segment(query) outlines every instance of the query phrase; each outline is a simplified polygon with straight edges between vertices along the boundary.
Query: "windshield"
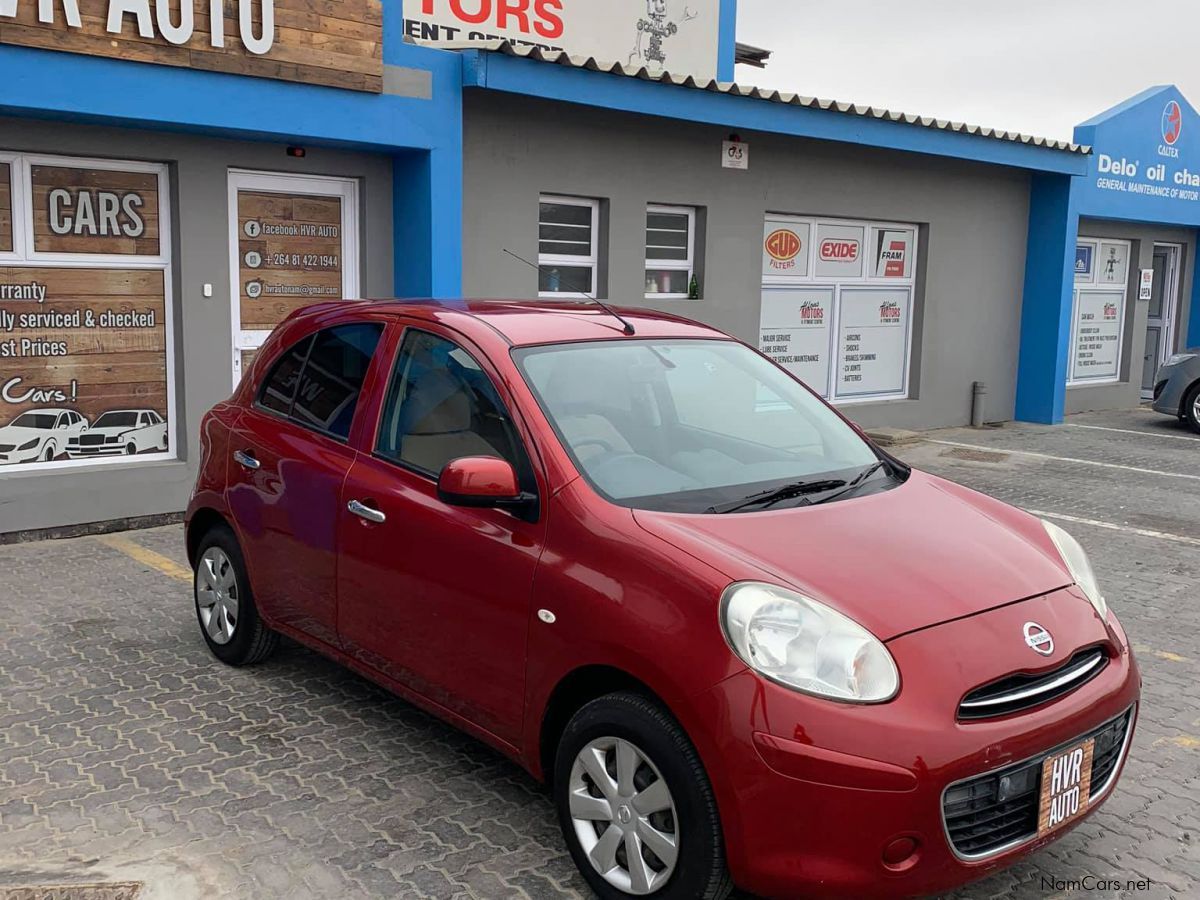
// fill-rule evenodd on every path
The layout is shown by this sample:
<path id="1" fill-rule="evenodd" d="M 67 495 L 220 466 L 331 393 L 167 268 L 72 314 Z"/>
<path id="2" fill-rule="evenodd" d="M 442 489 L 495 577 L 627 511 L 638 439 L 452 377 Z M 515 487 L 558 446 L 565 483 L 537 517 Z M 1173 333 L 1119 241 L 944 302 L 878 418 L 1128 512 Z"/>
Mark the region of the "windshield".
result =
<path id="1" fill-rule="evenodd" d="M 102 415 L 96 422 L 94 427 L 99 428 L 114 428 L 118 427 L 123 428 L 134 427 L 137 423 L 137 412 L 110 412 Z"/>
<path id="2" fill-rule="evenodd" d="M 56 416 L 52 414 L 25 413 L 12 422 L 13 427 L 19 427 L 35 429 L 53 429 L 57 420 Z"/>
<path id="3" fill-rule="evenodd" d="M 588 481 L 609 500 L 629 507 L 701 513 L 754 493 L 803 482 L 851 479 L 879 461 L 874 451 L 852 428 L 790 376 L 742 344 L 721 340 L 603 341 L 515 350 L 515 360 L 561 440 Z"/>

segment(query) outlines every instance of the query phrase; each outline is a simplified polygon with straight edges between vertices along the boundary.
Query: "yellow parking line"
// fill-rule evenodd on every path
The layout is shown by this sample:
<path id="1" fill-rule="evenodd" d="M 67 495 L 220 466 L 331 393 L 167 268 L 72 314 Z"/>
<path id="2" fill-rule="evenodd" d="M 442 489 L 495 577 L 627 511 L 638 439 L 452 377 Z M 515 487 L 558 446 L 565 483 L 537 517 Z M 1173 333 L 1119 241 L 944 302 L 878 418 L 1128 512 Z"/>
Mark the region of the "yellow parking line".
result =
<path id="1" fill-rule="evenodd" d="M 1187 735 L 1181 735 L 1173 738 L 1160 738 L 1154 742 L 1154 746 L 1158 746 L 1166 744 L 1171 744 L 1184 749 L 1200 749 L 1200 739 Z"/>
<path id="2" fill-rule="evenodd" d="M 189 569 L 162 555 L 146 548 L 127 538 L 117 535 L 103 535 L 94 538 L 99 542 L 146 566 L 172 578 L 190 583 L 194 575 Z"/>

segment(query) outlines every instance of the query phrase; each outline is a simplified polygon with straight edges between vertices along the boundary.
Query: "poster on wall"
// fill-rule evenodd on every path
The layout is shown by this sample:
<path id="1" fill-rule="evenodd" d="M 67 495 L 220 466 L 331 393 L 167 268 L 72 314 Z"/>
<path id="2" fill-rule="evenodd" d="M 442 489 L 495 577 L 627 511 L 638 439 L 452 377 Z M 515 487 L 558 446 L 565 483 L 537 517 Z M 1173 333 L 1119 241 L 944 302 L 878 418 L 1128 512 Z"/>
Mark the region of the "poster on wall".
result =
<path id="1" fill-rule="evenodd" d="M 716 78 L 722 0 L 576 0 L 541 0 L 517 2 L 482 0 L 403 0 L 404 35 L 414 41 L 440 44 L 466 41 L 501 40 L 595 58 L 631 67 L 711 78 Z"/>
<path id="2" fill-rule="evenodd" d="M 820 223 L 817 228 L 816 240 L 817 244 L 817 261 L 815 267 L 815 275 L 820 278 L 860 278 L 863 272 L 863 249 L 865 230 L 863 226 Z"/>
<path id="3" fill-rule="evenodd" d="M 914 239 L 914 231 L 908 230 L 874 229 L 874 274 L 876 278 L 887 279 L 907 279 L 911 276 L 912 254 Z"/>
<path id="4" fill-rule="evenodd" d="M 1093 276 L 1095 247 L 1090 244 L 1078 244 L 1076 250 L 1074 273 L 1076 282 L 1090 282 Z"/>
<path id="5" fill-rule="evenodd" d="M 1072 381 L 1115 380 L 1119 375 L 1119 366 L 1124 294 L 1119 292 L 1084 290 L 1079 292 L 1075 310 L 1074 347 Z"/>
<path id="6" fill-rule="evenodd" d="M 1097 281 L 1102 284 L 1125 286 L 1127 282 L 1129 245 L 1121 243 L 1100 243 Z"/>
<path id="7" fill-rule="evenodd" d="M 11 252 L 13 248 L 11 168 L 7 162 L 0 162 L 0 252 Z"/>
<path id="8" fill-rule="evenodd" d="M 823 396 L 828 390 L 830 335 L 834 293 L 832 288 L 800 289 L 768 289 L 763 291 L 760 330 L 760 350 Z"/>
<path id="9" fill-rule="evenodd" d="M 0 466 L 110 457 L 128 457 L 164 453 L 169 450 L 165 283 L 164 270 L 18 267 L 0 267 Z"/>
<path id="10" fill-rule="evenodd" d="M 837 343 L 836 397 L 841 398 L 869 395 L 899 394 L 904 393 L 912 294 L 909 290 L 888 290 L 846 287 L 841 290 L 840 315 Z"/>
<path id="11" fill-rule="evenodd" d="M 159 177 L 153 172 L 116 170 L 33 164 L 30 168 L 33 211 L 33 248 L 36 253 L 83 254 L 157 257 L 161 253 L 159 229 Z"/>
<path id="12" fill-rule="evenodd" d="M 269 332 L 293 311 L 312 304 L 341 298 L 343 294 L 343 213 L 341 197 L 240 190 L 237 194 L 241 330 Z"/>
<path id="13" fill-rule="evenodd" d="M 763 277 L 797 277 L 802 278 L 808 276 L 809 260 L 809 245 L 811 226 L 807 223 L 767 218 L 764 228 L 762 271 Z"/>

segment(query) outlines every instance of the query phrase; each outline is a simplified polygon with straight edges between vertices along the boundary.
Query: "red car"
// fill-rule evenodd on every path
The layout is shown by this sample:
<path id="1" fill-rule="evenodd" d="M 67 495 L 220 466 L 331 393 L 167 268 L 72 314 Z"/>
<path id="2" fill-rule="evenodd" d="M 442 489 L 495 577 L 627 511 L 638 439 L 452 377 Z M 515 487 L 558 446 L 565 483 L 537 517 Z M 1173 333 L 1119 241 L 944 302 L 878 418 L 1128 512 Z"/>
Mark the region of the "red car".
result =
<path id="1" fill-rule="evenodd" d="M 564 837 L 582 875 L 600 897 L 719 898 L 736 885 L 766 896 L 895 896 L 936 892 L 985 876 L 1054 840 L 1095 810 L 1112 791 L 1126 758 L 1137 714 L 1141 680 L 1125 633 L 1108 608 L 1081 546 L 1055 525 L 902 464 L 878 448 L 815 394 L 755 350 L 708 327 L 666 315 L 570 304 L 381 302 L 323 304 L 291 317 L 268 340 L 233 397 L 204 418 L 200 475 L 186 521 L 199 624 L 212 653 L 231 666 L 262 661 L 284 634 L 344 664 L 487 742 L 551 785 Z"/>

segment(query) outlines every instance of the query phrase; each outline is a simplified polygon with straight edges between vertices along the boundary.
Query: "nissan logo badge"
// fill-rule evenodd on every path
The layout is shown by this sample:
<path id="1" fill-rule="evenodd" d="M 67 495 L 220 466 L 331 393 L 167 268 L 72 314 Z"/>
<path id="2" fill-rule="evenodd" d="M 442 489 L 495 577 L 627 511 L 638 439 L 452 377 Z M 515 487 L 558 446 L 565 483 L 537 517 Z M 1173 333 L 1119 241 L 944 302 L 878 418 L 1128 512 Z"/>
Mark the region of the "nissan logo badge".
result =
<path id="1" fill-rule="evenodd" d="M 1054 640 L 1048 631 L 1039 624 L 1032 622 L 1027 622 L 1024 626 L 1025 643 L 1033 650 L 1043 656 L 1051 656 L 1054 652 Z"/>

